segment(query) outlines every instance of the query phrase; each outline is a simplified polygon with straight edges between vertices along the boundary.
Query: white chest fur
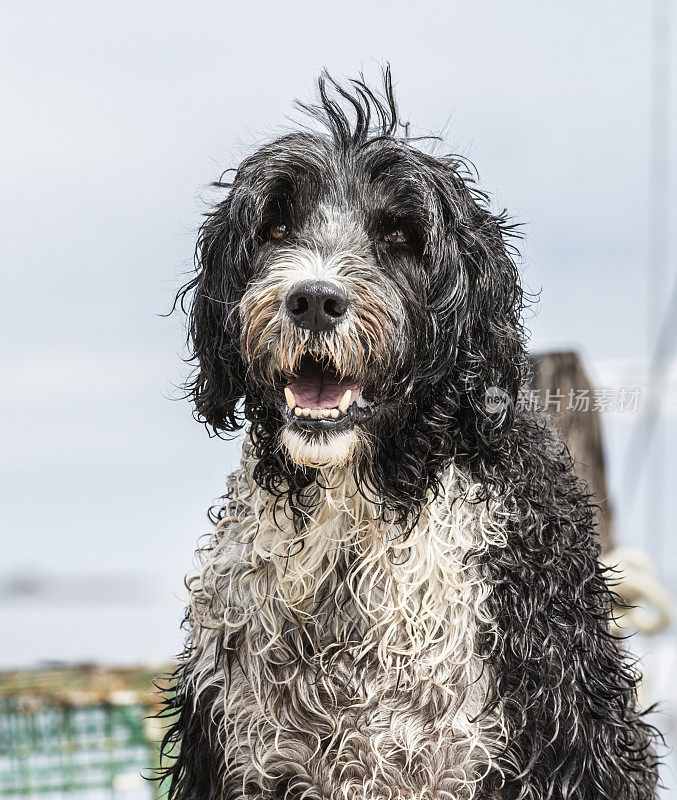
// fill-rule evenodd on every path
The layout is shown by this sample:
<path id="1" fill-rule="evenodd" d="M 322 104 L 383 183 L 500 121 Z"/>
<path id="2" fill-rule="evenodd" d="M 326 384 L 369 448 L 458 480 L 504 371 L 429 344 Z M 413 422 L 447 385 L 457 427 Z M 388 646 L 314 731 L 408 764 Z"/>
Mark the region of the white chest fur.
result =
<path id="1" fill-rule="evenodd" d="M 202 572 L 190 582 L 191 625 L 195 647 L 188 668 L 194 696 L 209 697 L 215 729 L 214 743 L 228 765 L 228 780 L 272 788 L 282 782 L 293 795 L 307 791 L 314 797 L 472 797 L 503 737 L 500 710 L 480 716 L 491 688 L 489 669 L 478 655 L 478 637 L 491 637 L 495 625 L 488 612 L 488 590 L 478 565 L 487 548 L 506 544 L 499 509 L 477 500 L 476 489 L 452 469 L 445 478 L 442 494 L 426 506 L 415 528 L 408 534 L 382 520 L 379 507 L 359 494 L 349 473 L 332 469 L 322 476 L 322 487 L 309 490 L 305 515 L 295 523 L 287 507 L 253 484 L 246 457 L 242 469 L 231 477 L 228 505 L 210 544 L 201 551 Z"/>

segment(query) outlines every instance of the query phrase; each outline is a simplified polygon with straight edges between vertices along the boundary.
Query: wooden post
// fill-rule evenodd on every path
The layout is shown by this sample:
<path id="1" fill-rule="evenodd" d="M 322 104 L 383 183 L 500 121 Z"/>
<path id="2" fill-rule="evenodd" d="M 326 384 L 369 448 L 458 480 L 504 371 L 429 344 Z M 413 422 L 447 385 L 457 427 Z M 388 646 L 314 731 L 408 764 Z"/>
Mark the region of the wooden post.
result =
<path id="1" fill-rule="evenodd" d="M 537 406 L 544 409 L 568 446 L 575 463 L 575 472 L 587 485 L 593 501 L 598 507 L 596 511 L 596 521 L 603 552 L 607 552 L 613 548 L 612 511 L 607 488 L 601 425 L 598 411 L 593 411 L 594 399 L 594 389 L 577 354 L 573 352 L 553 352 L 531 356 L 532 374 L 530 389 L 538 394 Z M 590 399 L 587 404 L 583 401 L 586 396 Z"/>

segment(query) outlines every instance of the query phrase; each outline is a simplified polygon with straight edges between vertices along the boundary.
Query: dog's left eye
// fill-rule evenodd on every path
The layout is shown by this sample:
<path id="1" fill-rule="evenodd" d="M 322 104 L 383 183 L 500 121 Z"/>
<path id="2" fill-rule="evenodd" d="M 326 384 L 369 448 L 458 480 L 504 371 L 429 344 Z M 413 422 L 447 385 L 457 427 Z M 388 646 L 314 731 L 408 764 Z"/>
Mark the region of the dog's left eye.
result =
<path id="1" fill-rule="evenodd" d="M 404 244 L 408 242 L 409 238 L 407 231 L 400 227 L 399 227 L 387 232 L 384 236 L 384 241 L 391 244 Z"/>
<path id="2" fill-rule="evenodd" d="M 277 223 L 272 225 L 269 231 L 270 238 L 276 240 L 280 240 L 284 238 L 288 233 L 288 226 L 283 223 Z"/>

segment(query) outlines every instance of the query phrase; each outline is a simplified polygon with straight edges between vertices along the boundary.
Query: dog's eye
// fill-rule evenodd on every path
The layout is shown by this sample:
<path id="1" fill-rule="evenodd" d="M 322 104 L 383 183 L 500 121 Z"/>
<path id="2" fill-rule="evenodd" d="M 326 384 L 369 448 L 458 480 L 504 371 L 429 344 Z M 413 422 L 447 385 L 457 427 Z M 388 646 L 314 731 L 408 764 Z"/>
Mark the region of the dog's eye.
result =
<path id="1" fill-rule="evenodd" d="M 269 234 L 270 238 L 276 240 L 280 240 L 284 238 L 288 233 L 288 226 L 283 223 L 275 223 L 270 227 Z"/>
<path id="2" fill-rule="evenodd" d="M 384 241 L 391 244 L 404 244 L 408 242 L 409 238 L 407 231 L 404 228 L 398 227 L 387 232 L 384 236 Z"/>

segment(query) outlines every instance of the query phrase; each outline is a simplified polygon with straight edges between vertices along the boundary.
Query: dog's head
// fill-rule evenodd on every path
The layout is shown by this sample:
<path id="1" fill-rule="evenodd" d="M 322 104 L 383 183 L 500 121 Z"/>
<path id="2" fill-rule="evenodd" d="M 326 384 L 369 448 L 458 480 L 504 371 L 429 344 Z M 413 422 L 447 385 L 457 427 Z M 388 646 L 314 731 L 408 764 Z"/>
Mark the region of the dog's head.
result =
<path id="1" fill-rule="evenodd" d="M 510 230 L 504 216 L 491 214 L 463 159 L 428 155 L 399 123 L 388 70 L 379 97 L 360 79 L 344 88 L 324 75 L 319 82 L 320 104 L 304 108 L 323 122 L 327 132 L 298 131 L 268 144 L 240 164 L 226 196 L 210 213 L 199 234 L 196 276 L 183 292 L 190 296 L 190 336 L 198 367 L 191 389 L 199 416 L 217 431 L 233 431 L 249 419 L 260 462 L 259 477 L 269 488 L 302 481 L 318 466 L 351 463 L 358 477 L 394 506 L 420 501 L 453 455 L 498 447 L 511 422 L 513 404 L 521 381 L 524 357 L 520 319 L 522 294 L 506 237 Z M 506 400 L 498 406 L 486 402 L 489 389 Z"/>

